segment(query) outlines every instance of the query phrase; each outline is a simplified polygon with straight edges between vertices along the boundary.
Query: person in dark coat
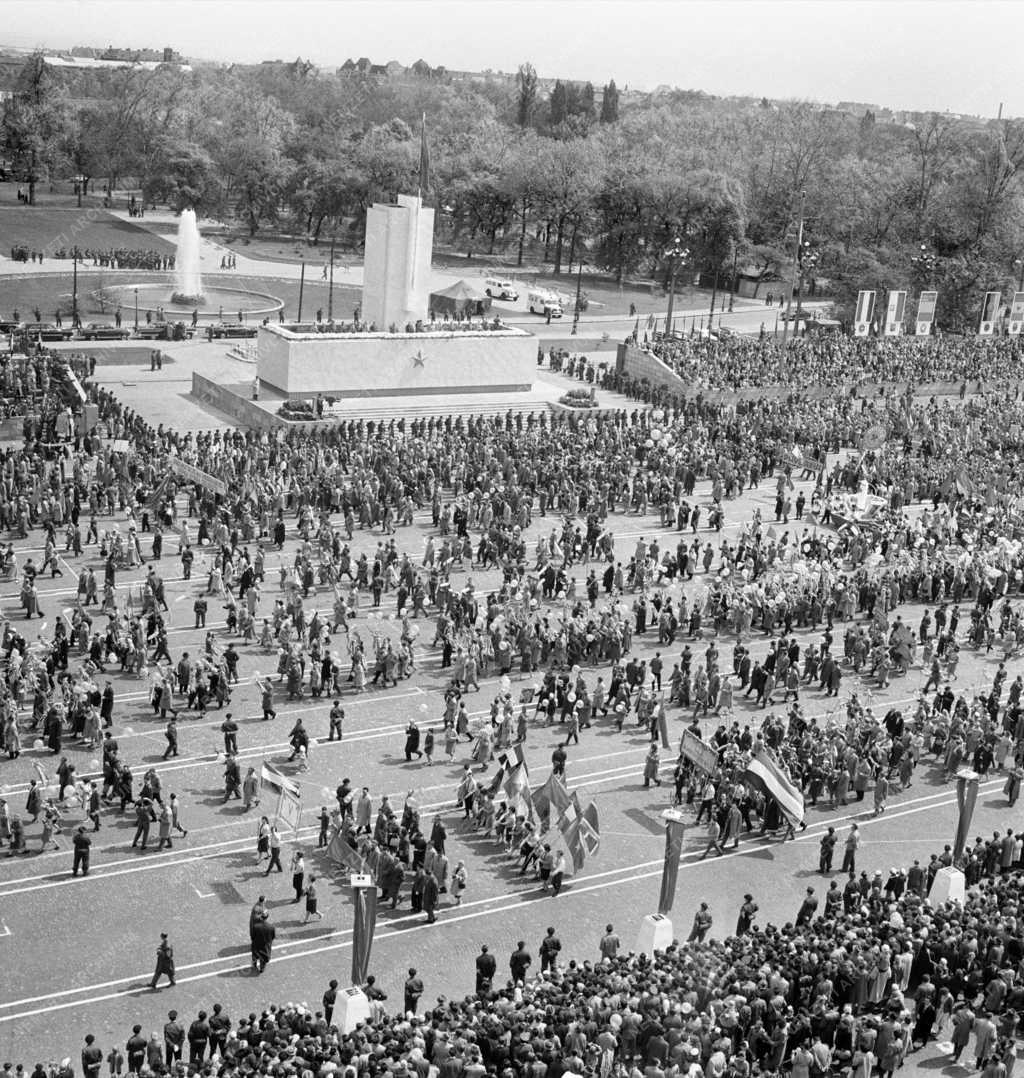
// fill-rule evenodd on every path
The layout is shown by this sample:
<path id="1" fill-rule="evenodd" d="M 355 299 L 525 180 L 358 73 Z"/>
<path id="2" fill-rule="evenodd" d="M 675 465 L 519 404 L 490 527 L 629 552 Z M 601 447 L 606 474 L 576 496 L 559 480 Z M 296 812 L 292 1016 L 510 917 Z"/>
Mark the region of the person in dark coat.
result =
<path id="1" fill-rule="evenodd" d="M 487 945 L 483 945 L 475 963 L 476 967 L 476 993 L 485 994 L 490 991 L 496 969 L 496 958 L 490 953 Z"/>
<path id="2" fill-rule="evenodd" d="M 252 954 L 254 967 L 261 974 L 271 960 L 273 942 L 276 935 L 276 928 L 266 920 L 261 920 L 253 924 L 251 932 L 252 938 Z"/>
<path id="3" fill-rule="evenodd" d="M 413 754 L 419 759 L 423 754 L 419 748 L 420 742 L 420 732 L 415 722 L 410 722 L 406 730 L 405 752 L 405 756 L 407 763 L 411 761 Z"/>
<path id="4" fill-rule="evenodd" d="M 160 933 L 160 941 L 157 951 L 156 968 L 149 988 L 156 989 L 161 976 L 167 975 L 171 985 L 175 985 L 175 967 L 173 946 L 169 942 L 167 933 Z"/>
<path id="5" fill-rule="evenodd" d="M 422 899 L 422 909 L 427 915 L 427 922 L 432 923 L 436 921 L 436 912 L 439 896 L 439 886 L 436 876 L 432 873 L 428 873 L 424 881 Z"/>

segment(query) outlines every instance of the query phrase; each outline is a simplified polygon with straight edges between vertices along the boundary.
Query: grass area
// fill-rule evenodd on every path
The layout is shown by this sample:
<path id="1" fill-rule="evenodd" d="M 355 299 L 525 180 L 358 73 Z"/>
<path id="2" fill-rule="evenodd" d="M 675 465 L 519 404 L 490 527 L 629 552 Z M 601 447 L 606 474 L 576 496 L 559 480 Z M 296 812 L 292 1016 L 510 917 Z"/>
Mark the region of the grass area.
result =
<path id="1" fill-rule="evenodd" d="M 174 245 L 132 222 L 122 220 L 100 209 L 84 209 L 17 205 L 0 205 L 0 252 L 7 257 L 12 246 L 24 243 L 30 250 L 46 252 L 48 262 L 57 248 L 71 249 L 75 245 L 82 249 L 103 250 L 117 249 L 150 250 L 166 254 L 173 253 Z"/>
<path id="2" fill-rule="evenodd" d="M 70 312 L 72 305 L 72 276 L 70 272 L 0 279 L 0 318 L 10 318 L 16 309 L 22 320 L 31 320 L 35 309 L 39 309 L 43 321 L 52 321 L 58 306 L 65 316 Z M 166 283 L 170 292 L 171 275 L 151 273 L 114 274 L 98 272 L 79 272 L 79 308 L 82 321 L 114 321 L 111 306 L 104 312 L 94 296 L 96 291 L 121 283 Z M 223 287 L 245 289 L 278 297 L 284 304 L 286 317 L 293 318 L 298 314 L 299 281 L 218 274 L 210 283 Z M 326 316 L 328 305 L 328 287 L 326 283 L 306 280 L 303 299 L 303 317 L 310 319 L 320 307 Z M 339 318 L 350 318 L 361 297 L 361 289 L 335 283 L 334 291 L 334 315 Z M 127 321 L 132 317 L 133 297 L 129 291 L 122 301 L 123 316 Z M 200 314 L 205 318 L 218 317 L 218 309 L 205 309 Z M 225 318 L 234 313 L 225 306 Z M 183 312 L 180 317 L 187 318 L 190 312 Z M 140 296 L 140 309 L 146 303 Z"/>

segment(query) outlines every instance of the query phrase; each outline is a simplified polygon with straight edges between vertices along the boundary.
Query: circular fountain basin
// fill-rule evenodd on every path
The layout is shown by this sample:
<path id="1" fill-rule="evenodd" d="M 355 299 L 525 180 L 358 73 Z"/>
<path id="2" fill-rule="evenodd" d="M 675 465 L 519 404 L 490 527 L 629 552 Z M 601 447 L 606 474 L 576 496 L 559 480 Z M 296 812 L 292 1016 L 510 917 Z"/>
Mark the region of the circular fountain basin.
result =
<path id="1" fill-rule="evenodd" d="M 140 282 L 107 286 L 103 291 L 117 294 L 124 313 L 134 309 L 137 291 L 139 311 L 155 313 L 159 307 L 163 309 L 169 320 L 184 320 L 191 315 L 192 309 L 198 309 L 201 317 L 231 319 L 240 311 L 247 316 L 259 318 L 276 314 L 283 306 L 283 301 L 274 295 L 241 288 L 226 287 L 210 283 L 204 285 L 201 306 L 188 297 L 174 298 L 172 285 L 165 283 Z"/>

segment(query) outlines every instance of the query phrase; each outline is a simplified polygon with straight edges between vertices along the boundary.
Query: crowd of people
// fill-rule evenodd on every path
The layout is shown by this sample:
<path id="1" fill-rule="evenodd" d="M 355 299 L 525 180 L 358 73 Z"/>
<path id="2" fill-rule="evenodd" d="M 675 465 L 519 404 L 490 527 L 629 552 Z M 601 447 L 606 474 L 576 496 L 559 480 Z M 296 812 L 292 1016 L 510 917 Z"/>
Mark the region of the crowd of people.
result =
<path id="1" fill-rule="evenodd" d="M 704 390 L 738 390 L 742 388 L 783 386 L 790 390 L 804 390 L 814 387 L 853 387 L 863 383 L 959 383 L 980 381 L 1003 386 L 1018 382 L 1022 347 L 1016 337 L 994 338 L 983 342 L 964 336 L 868 338 L 831 334 L 824 336 L 793 336 L 784 348 L 772 337 L 662 336 L 643 344 L 686 382 Z"/>
<path id="2" fill-rule="evenodd" d="M 52 251 L 52 257 L 61 260 L 71 259 L 77 257 L 79 261 L 89 263 L 100 268 L 163 271 L 172 271 L 175 267 L 175 256 L 173 250 L 163 251 L 147 248 L 115 248 L 103 249 L 81 248 L 70 249 L 61 247 Z"/>
<path id="3" fill-rule="evenodd" d="M 726 404 L 661 395 L 653 407 L 609 413 L 340 422 L 328 429 L 199 433 L 150 426 L 105 390 L 87 383 L 99 419 L 0 453 L 0 521 L 17 536 L 42 535 L 41 562 L 7 548 L 3 572 L 20 583 L 25 621 L 48 620 L 36 640 L 9 622 L 0 643 L 3 749 L 16 762 L 29 738 L 60 758 L 73 738 L 101 754 L 95 779 L 58 769 L 60 789 L 35 794 L 43 841 L 68 788 L 96 818 L 107 801 L 136 810 L 141 827 L 160 804 L 158 768 L 136 790 L 109 730 L 117 702 L 101 684 L 112 666 L 150 679 L 153 709 L 172 731 L 179 711 L 229 705 L 240 645 L 275 655 L 279 684 L 262 684 L 264 717 L 274 714 L 274 692 L 292 699 L 371 692 L 412 674 L 424 648 L 437 648 L 449 682 L 436 738 L 472 740 L 475 763 L 524 738 L 528 723 L 560 724 L 566 747 L 599 723 L 647 727 L 653 742 L 643 777 L 660 782 L 657 736 L 661 707 L 693 708 L 693 733 L 711 716 L 718 769 L 701 776 L 683 755 L 674 765 L 675 801 L 694 804 L 711 853 L 737 843 L 758 824 L 765 833 L 797 824 L 742 780 L 747 761 L 763 747 L 773 753 L 811 804 L 871 799 L 880 814 L 894 789 L 911 785 L 928 754 L 947 777 L 968 761 L 982 774 L 1001 771 L 1015 801 L 1024 757 L 1023 682 L 1001 665 L 984 693 L 953 690 L 960 649 L 1015 656 L 1024 637 L 1024 522 L 1017 488 L 1024 407 L 1011 396 L 814 400 L 800 394 Z M 890 1074 L 912 1048 L 952 1025 L 952 1039 L 974 1031 L 985 1078 L 1006 1078 L 1021 1004 L 1012 970 L 1024 955 L 1018 920 L 1021 838 L 1011 832 L 967 851 L 968 903 L 931 909 L 922 897 L 947 853 L 884 879 L 856 873 L 857 838 L 843 838 L 847 885 L 829 887 L 821 917 L 813 894 L 792 925 L 757 929 L 748 903 L 735 936 L 709 932 L 712 911 L 704 911 L 690 940 L 651 961 L 617 952 L 520 977 L 414 1019 L 385 1015 L 353 1036 L 336 1037 L 327 1014 L 290 1006 L 251 1016 L 217 1045 L 225 1073 L 364 1072 L 523 1075 L 634 1075 L 798 1073 Z M 916 381 L 1005 378 L 1017 345 L 935 341 L 931 360 L 909 347 L 800 339 L 787 356 L 809 376 L 813 348 L 831 373 L 898 371 Z M 681 357 L 695 387 L 768 378 L 762 342 L 694 342 Z M 192 610 L 205 638 L 201 654 L 171 654 L 160 563 L 171 555 L 203 583 Z M 528 678 L 536 692 L 518 713 L 507 693 L 471 737 L 463 699 L 485 675 Z M 474 825 L 499 834 L 508 852 L 541 869 L 537 842 L 470 783 Z M 103 580 L 84 568 L 70 615 L 42 610 L 36 579 L 98 552 Z M 913 709 L 874 714 L 870 692 L 916 668 L 926 689 Z M 39 387 L 57 359 L 44 353 L 2 368 L 3 388 Z M 420 824 L 387 815 L 376 847 L 405 852 L 412 868 Z M 736 499 L 763 484 L 775 493 L 774 512 L 738 517 Z M 25 844 L 28 825 L 5 807 L 0 840 Z M 224 484 L 225 495 L 176 477 L 175 460 Z M 809 692 L 837 700 L 826 722 L 803 717 Z M 432 533 L 412 551 L 402 534 L 427 511 Z M 651 533 L 626 545 L 615 533 L 632 516 Z M 354 551 L 356 532 L 380 535 L 370 554 Z M 655 657 L 638 660 L 634 644 L 657 637 Z M 150 564 L 141 581 L 119 586 L 119 574 Z M 837 698 L 844 678 L 857 688 L 849 702 Z"/>

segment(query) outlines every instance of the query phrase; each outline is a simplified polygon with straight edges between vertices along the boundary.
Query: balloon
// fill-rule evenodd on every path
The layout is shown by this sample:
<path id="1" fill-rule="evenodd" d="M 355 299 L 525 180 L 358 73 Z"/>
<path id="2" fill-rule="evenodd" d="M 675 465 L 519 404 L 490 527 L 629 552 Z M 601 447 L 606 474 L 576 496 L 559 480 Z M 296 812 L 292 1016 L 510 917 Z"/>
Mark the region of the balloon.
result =
<path id="1" fill-rule="evenodd" d="M 100 763 L 98 759 L 94 758 L 90 760 L 89 764 L 91 768 L 96 769 L 100 767 Z"/>
<path id="2" fill-rule="evenodd" d="M 43 740 L 37 738 L 33 743 L 34 749 L 38 750 L 42 750 L 44 746 Z"/>
<path id="3" fill-rule="evenodd" d="M 331 790 L 327 787 L 322 787 L 320 793 L 325 798 L 329 798 L 331 795 Z"/>
<path id="4" fill-rule="evenodd" d="M 127 727 L 127 725 L 124 729 L 124 733 L 130 735 L 134 733 L 134 731 L 132 727 Z"/>
<path id="5" fill-rule="evenodd" d="M 649 438 L 644 442 L 644 447 L 649 450 L 649 449 L 653 448 L 654 444 L 653 439 Z"/>
<path id="6" fill-rule="evenodd" d="M 651 438 L 655 441 L 660 441 L 662 437 L 662 430 L 656 428 L 651 431 Z"/>
<path id="7" fill-rule="evenodd" d="M 651 417 L 654 422 L 660 422 L 664 417 L 665 413 L 660 409 L 654 409 L 651 414 Z"/>
<path id="8" fill-rule="evenodd" d="M 577 699 L 576 693 L 570 693 L 567 698 L 570 704 L 574 704 Z"/>
<path id="9" fill-rule="evenodd" d="M 429 713 L 429 705 L 425 703 L 421 703 L 419 706 L 419 710 L 424 713 Z"/>

